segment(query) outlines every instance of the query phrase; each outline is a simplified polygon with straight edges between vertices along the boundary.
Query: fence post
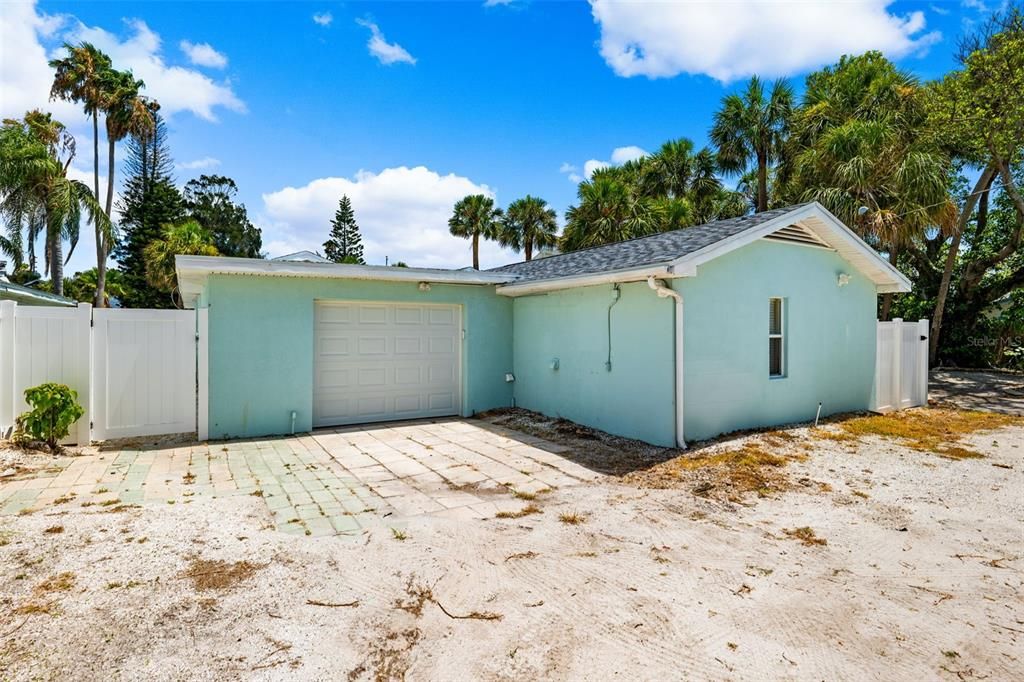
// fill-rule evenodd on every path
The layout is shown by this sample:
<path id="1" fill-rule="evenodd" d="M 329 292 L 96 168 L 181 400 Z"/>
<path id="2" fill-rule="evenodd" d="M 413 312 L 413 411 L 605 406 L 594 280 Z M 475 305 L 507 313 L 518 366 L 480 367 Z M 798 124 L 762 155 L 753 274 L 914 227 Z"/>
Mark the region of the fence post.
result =
<path id="1" fill-rule="evenodd" d="M 209 396 L 208 327 L 208 308 L 196 308 L 197 321 L 197 335 L 196 358 L 197 363 L 196 384 L 197 408 L 197 437 L 200 442 L 208 440 L 209 436 Z"/>
<path id="2" fill-rule="evenodd" d="M 902 388 L 902 352 L 903 330 L 903 322 L 902 318 L 893 318 L 893 343 L 892 380 L 894 389 L 893 398 L 893 409 L 899 410 L 903 409 Z"/>
<path id="3" fill-rule="evenodd" d="M 920 399 L 919 405 L 928 405 L 929 365 L 929 347 L 930 325 L 928 319 L 921 319 L 918 321 L 919 357 L 919 369 L 920 377 L 918 386 Z"/>
<path id="4" fill-rule="evenodd" d="M 92 306 L 88 303 L 79 303 L 77 308 L 76 325 L 77 346 L 76 350 L 80 384 L 85 387 L 84 395 L 78 396 L 85 412 L 78 422 L 77 437 L 77 445 L 82 446 L 87 446 L 91 443 L 92 398 Z"/>
<path id="5" fill-rule="evenodd" d="M 0 435 L 9 436 L 14 424 L 14 382 L 16 301 L 0 301 Z"/>

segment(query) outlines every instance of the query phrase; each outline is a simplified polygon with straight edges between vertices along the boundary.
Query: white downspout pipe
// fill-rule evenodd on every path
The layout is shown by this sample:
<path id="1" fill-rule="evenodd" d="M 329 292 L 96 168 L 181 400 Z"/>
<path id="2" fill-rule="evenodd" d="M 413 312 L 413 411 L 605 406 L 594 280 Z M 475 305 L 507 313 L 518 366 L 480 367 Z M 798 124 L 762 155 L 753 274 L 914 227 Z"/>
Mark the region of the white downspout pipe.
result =
<path id="1" fill-rule="evenodd" d="M 675 349 L 675 422 L 676 445 L 679 449 L 687 449 L 684 431 L 684 313 L 683 298 L 681 294 L 667 287 L 664 283 L 653 276 L 649 276 L 647 280 L 648 286 L 661 298 L 673 298 L 675 302 L 675 331 L 674 335 Z"/>

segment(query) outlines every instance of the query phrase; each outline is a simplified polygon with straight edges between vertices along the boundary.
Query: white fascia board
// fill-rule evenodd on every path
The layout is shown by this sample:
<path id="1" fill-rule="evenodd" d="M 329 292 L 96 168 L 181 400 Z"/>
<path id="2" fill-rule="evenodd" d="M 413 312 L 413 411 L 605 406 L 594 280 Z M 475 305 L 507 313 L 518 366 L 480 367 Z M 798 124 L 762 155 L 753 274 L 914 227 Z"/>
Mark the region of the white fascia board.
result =
<path id="1" fill-rule="evenodd" d="M 193 256 L 177 255 L 175 261 L 180 290 L 183 298 L 195 297 L 201 292 L 209 275 L 214 274 L 315 278 L 441 283 L 476 285 L 493 285 L 514 281 L 519 276 L 509 273 L 502 273 L 471 271 L 344 264 L 330 264 L 296 261 L 277 261 L 258 259 L 205 256 Z"/>
<path id="2" fill-rule="evenodd" d="M 875 273 L 864 272 L 875 284 L 879 293 L 902 292 L 910 292 L 912 285 L 908 278 L 867 244 L 853 231 L 817 201 L 804 206 L 751 229 L 686 255 L 672 262 L 672 268 L 690 267 L 694 268 L 769 235 L 784 227 L 813 216 L 823 220 L 833 227 L 843 239 L 844 245 L 849 247 L 875 262 L 889 277 L 881 278 Z M 817 233 L 811 225 L 805 226 L 823 240 L 828 241 L 826 237 Z M 831 244 L 838 251 L 837 245 Z"/>
<path id="3" fill-rule="evenodd" d="M 646 267 L 578 275 L 502 285 L 496 288 L 496 294 L 514 297 L 579 287 L 616 283 L 643 281 L 651 276 L 669 278 L 692 276 L 697 271 L 686 267 L 674 269 L 667 264 L 660 264 Z"/>

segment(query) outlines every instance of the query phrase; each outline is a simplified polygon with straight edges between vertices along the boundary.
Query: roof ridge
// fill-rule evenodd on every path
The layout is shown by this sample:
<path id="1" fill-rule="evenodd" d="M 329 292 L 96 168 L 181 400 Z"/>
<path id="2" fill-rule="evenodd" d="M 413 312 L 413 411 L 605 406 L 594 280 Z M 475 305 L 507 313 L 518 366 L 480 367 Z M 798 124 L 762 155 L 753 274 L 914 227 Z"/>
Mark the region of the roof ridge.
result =
<path id="1" fill-rule="evenodd" d="M 804 206 L 811 202 L 805 202 L 768 210 L 760 213 L 756 212 L 729 218 L 722 218 L 695 225 L 634 237 L 619 241 L 596 245 L 527 261 L 523 260 L 505 264 L 494 268 L 489 268 L 488 271 L 496 271 L 543 261 L 549 262 L 554 259 L 604 248 L 612 247 L 684 231 L 711 226 L 717 223 L 750 219 L 777 212 L 786 213 Z"/>

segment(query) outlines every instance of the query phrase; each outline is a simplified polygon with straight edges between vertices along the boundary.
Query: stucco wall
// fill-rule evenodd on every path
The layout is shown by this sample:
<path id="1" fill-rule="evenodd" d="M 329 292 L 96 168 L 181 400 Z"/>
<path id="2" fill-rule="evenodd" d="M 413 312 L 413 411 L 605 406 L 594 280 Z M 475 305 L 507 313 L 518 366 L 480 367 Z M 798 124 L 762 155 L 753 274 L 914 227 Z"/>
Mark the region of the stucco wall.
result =
<path id="1" fill-rule="evenodd" d="M 516 378 L 514 394 L 518 406 L 600 428 L 608 432 L 668 446 L 674 443 L 673 313 L 671 300 L 657 298 L 644 282 L 621 285 L 621 298 L 611 312 L 612 370 L 605 367 L 608 351 L 608 306 L 613 302 L 611 285 L 580 288 L 515 298 L 513 355 Z M 557 371 L 550 367 L 555 357 L 560 362 Z"/>
<path id="2" fill-rule="evenodd" d="M 309 431 L 312 426 L 314 301 L 318 299 L 461 304 L 465 334 L 463 345 L 463 401 L 465 414 L 511 404 L 512 390 L 503 377 L 512 367 L 512 301 L 496 295 L 493 286 L 432 285 L 430 292 L 418 292 L 416 283 L 214 275 L 210 279 L 201 304 L 209 304 L 210 434 L 214 438 L 239 437 L 286 433 L 291 429 L 290 412 L 297 411 L 296 432 Z"/>
<path id="3" fill-rule="evenodd" d="M 820 400 L 823 414 L 869 409 L 874 375 L 877 297 L 873 284 L 832 251 L 760 240 L 700 267 L 696 277 L 673 280 L 673 286 L 685 296 L 685 429 L 687 440 L 702 439 L 738 429 L 813 420 Z M 785 297 L 786 377 L 768 378 L 768 297 Z M 837 275 L 844 272 L 852 276 L 849 285 L 837 287 Z"/>

